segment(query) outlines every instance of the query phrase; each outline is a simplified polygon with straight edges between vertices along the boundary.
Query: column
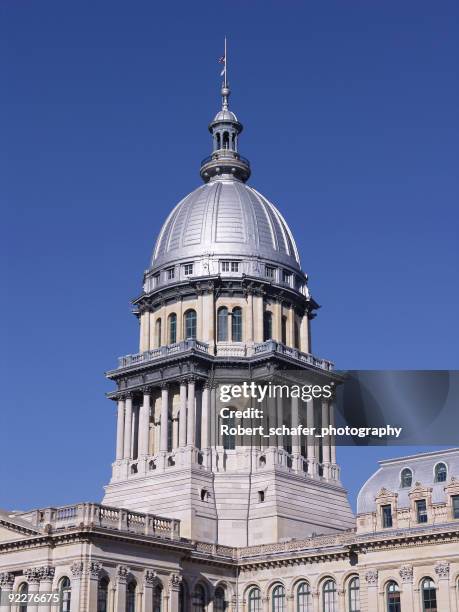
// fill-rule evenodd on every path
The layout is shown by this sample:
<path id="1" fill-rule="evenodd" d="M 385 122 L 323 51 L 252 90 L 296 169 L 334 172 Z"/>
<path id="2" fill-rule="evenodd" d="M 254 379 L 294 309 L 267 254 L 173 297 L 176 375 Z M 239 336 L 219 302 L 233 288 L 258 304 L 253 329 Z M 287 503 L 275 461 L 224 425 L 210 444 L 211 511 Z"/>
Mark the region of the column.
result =
<path id="1" fill-rule="evenodd" d="M 409 565 L 400 567 L 399 574 L 402 580 L 401 599 L 401 607 L 404 612 L 414 612 L 413 587 L 413 567 Z"/>
<path id="2" fill-rule="evenodd" d="M 375 611 L 378 610 L 378 572 L 375 568 L 371 570 L 368 570 L 365 574 L 365 580 L 367 584 L 367 589 L 368 601 L 367 605 L 369 610 Z"/>
<path id="3" fill-rule="evenodd" d="M 291 305 L 288 311 L 288 321 L 287 340 L 287 344 L 292 347 L 299 348 L 295 346 L 295 320 L 296 316 L 294 307 L 295 306 Z"/>
<path id="4" fill-rule="evenodd" d="M 39 589 L 40 593 L 50 593 L 52 590 L 52 585 L 55 572 L 55 568 L 50 566 L 43 566 L 39 568 L 40 574 L 40 585 Z M 50 612 L 54 603 L 51 601 L 41 604 L 40 605 L 39 612 Z"/>
<path id="5" fill-rule="evenodd" d="M 153 312 L 149 314 L 149 349 L 151 349 L 155 348 L 155 344 L 156 340 L 155 335 L 155 318 Z"/>
<path id="6" fill-rule="evenodd" d="M 182 298 L 180 298 L 177 304 L 177 342 L 183 341 L 184 337 L 183 322 L 183 303 Z"/>
<path id="7" fill-rule="evenodd" d="M 117 431 L 116 454 L 116 460 L 119 461 L 123 459 L 124 454 L 124 435 L 125 403 L 124 399 L 118 399 L 117 414 Z"/>
<path id="8" fill-rule="evenodd" d="M 446 561 L 439 561 L 435 566 L 435 572 L 437 576 L 438 580 L 437 599 L 437 606 L 438 610 L 447 612 L 450 608 L 449 591 L 449 583 L 450 567 L 450 563 Z"/>
<path id="9" fill-rule="evenodd" d="M 199 292 L 197 298 L 197 338 L 199 339 L 203 339 L 203 314 L 204 316 L 203 309 L 203 297 L 202 292 Z"/>
<path id="10" fill-rule="evenodd" d="M 192 377 L 188 382 L 188 396 L 187 433 L 187 446 L 195 446 L 195 381 Z"/>
<path id="11" fill-rule="evenodd" d="M 132 450 L 131 446 L 132 436 L 132 396 L 127 396 L 125 402 L 125 413 L 124 436 L 124 459 L 130 459 Z"/>
<path id="12" fill-rule="evenodd" d="M 279 300 L 274 303 L 273 311 L 274 315 L 273 320 L 273 339 L 279 342 L 282 342 L 282 304 Z"/>
<path id="13" fill-rule="evenodd" d="M 83 561 L 75 561 L 70 565 L 71 581 L 71 606 L 70 608 L 71 612 L 80 612 L 81 586 L 81 581 L 83 574 Z"/>
<path id="14" fill-rule="evenodd" d="M 263 297 L 260 295 L 253 295 L 253 308 L 252 313 L 254 325 L 254 343 L 263 342 L 263 324 L 264 318 Z"/>
<path id="15" fill-rule="evenodd" d="M 167 384 L 163 384 L 161 388 L 161 421 L 160 425 L 161 429 L 160 444 L 160 450 L 162 453 L 166 453 L 168 449 L 168 409 L 169 399 L 168 388 Z"/>
<path id="16" fill-rule="evenodd" d="M 39 590 L 40 578 L 40 568 L 29 568 L 24 571 L 24 574 L 27 580 L 28 584 L 28 594 L 32 596 L 38 594 Z M 33 598 L 32 601 L 27 607 L 27 612 L 38 612 L 39 608 L 37 603 L 33 603 Z"/>
<path id="17" fill-rule="evenodd" d="M 97 610 L 97 602 L 98 590 L 99 578 L 102 567 L 101 563 L 97 561 L 90 561 L 87 566 L 88 580 L 89 580 L 88 589 L 88 610 Z"/>
<path id="18" fill-rule="evenodd" d="M 144 392 L 143 397 L 143 402 L 140 407 L 139 418 L 138 447 L 138 454 L 139 458 L 145 457 L 148 453 L 149 431 L 150 410 L 151 400 L 150 392 Z"/>
<path id="19" fill-rule="evenodd" d="M 330 437 L 326 436 L 322 438 L 322 454 L 323 472 L 323 476 L 328 479 L 330 474 Z M 322 401 L 322 417 L 321 424 L 322 428 L 329 426 L 329 401 L 324 399 Z"/>
<path id="20" fill-rule="evenodd" d="M 145 570 L 143 577 L 143 598 L 141 612 L 153 612 L 153 590 L 156 580 L 156 575 L 154 571 L 150 570 Z"/>
<path id="21" fill-rule="evenodd" d="M 206 382 L 202 390 L 202 413 L 201 436 L 201 449 L 206 450 L 210 447 L 210 389 Z"/>
<path id="22" fill-rule="evenodd" d="M 245 320 L 245 336 L 244 341 L 247 343 L 253 343 L 254 339 L 253 311 L 253 295 L 250 291 L 247 296 L 247 306 Z"/>
<path id="23" fill-rule="evenodd" d="M 310 434 L 307 439 L 307 451 L 308 473 L 311 477 L 316 475 L 316 467 L 317 459 L 315 451 L 315 439 L 314 434 Z M 306 407 L 307 414 L 306 418 L 307 422 L 307 428 L 311 429 L 315 427 L 314 412 L 314 403 L 312 399 L 307 402 L 307 409 Z"/>
<path id="24" fill-rule="evenodd" d="M 179 612 L 180 608 L 179 602 L 180 596 L 180 589 L 182 578 L 179 574 L 171 574 L 169 580 L 169 607 L 168 612 Z"/>
<path id="25" fill-rule="evenodd" d="M 7 600 L 8 594 L 12 592 L 15 578 L 13 573 L 6 572 L 0 572 L 0 585 L 1 593 L 3 598 L 3 602 L 0 602 L 0 612 L 9 612 L 11 609 L 11 607 Z"/>
<path id="26" fill-rule="evenodd" d="M 186 436 L 187 414 L 187 383 L 184 381 L 180 381 L 180 398 L 179 421 L 179 448 L 185 448 L 187 441 Z"/>
<path id="27" fill-rule="evenodd" d="M 293 464 L 293 468 L 297 471 L 302 471 L 302 466 L 299 465 L 300 458 L 301 454 L 301 448 L 300 439 L 299 435 L 292 434 L 292 446 Z M 291 400 L 291 418 L 292 428 L 299 427 L 299 398 L 294 396 Z"/>
<path id="28" fill-rule="evenodd" d="M 279 393 L 276 397 L 277 418 L 276 419 L 277 424 L 276 425 L 277 427 L 281 427 L 283 423 L 283 399 Z M 282 434 L 279 434 L 277 437 L 278 448 L 283 450 L 284 444 L 284 438 Z"/>
<path id="29" fill-rule="evenodd" d="M 150 314 L 147 310 L 140 315 L 140 352 L 148 351 L 150 347 Z"/>
<path id="30" fill-rule="evenodd" d="M 309 334 L 309 322 L 307 313 L 305 313 L 301 319 L 300 330 L 300 350 L 305 353 L 311 353 Z"/>
<path id="31" fill-rule="evenodd" d="M 115 596 L 115 601 L 114 612 L 125 612 L 126 608 L 126 586 L 127 576 L 129 572 L 129 568 L 125 566 L 121 565 L 117 567 L 117 586 Z"/>

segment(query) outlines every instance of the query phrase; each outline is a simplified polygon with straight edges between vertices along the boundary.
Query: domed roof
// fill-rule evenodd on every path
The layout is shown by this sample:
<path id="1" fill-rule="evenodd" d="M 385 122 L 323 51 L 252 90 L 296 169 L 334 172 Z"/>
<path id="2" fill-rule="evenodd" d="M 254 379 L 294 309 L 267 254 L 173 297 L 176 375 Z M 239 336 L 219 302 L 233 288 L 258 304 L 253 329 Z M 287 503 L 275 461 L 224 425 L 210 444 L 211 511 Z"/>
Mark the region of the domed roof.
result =
<path id="1" fill-rule="evenodd" d="M 173 210 L 162 227 L 155 246 L 151 264 L 154 269 L 191 258 L 206 255 L 260 259 L 300 270 L 300 262 L 298 252 L 291 232 L 285 220 L 275 206 L 253 188 L 234 178 L 221 176 L 201 186 L 184 198 Z"/>
<path id="2" fill-rule="evenodd" d="M 213 121 L 213 123 L 218 122 L 223 122 L 227 121 L 232 122 L 238 122 L 238 120 L 235 114 L 231 111 L 227 109 L 223 109 L 218 112 Z"/>

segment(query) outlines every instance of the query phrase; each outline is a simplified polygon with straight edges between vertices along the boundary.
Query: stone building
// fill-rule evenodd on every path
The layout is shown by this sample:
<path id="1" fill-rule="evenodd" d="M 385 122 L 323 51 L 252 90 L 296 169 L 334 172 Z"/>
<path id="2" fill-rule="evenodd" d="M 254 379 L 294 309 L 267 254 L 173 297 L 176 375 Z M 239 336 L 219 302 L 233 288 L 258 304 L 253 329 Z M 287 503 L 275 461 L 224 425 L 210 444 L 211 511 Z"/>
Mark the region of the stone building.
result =
<path id="1" fill-rule="evenodd" d="M 281 379 L 321 387 L 342 382 L 332 363 L 312 354 L 311 323 L 318 306 L 310 294 L 293 235 L 277 207 L 248 184 L 251 164 L 238 153 L 242 125 L 228 106 L 229 87 L 222 87 L 222 107 L 210 125 L 213 153 L 200 164 L 203 185 L 188 195 L 173 209 L 159 233 L 140 296 L 133 301 L 140 332 L 139 352 L 121 357 L 117 367 L 106 374 L 116 387 L 110 395 L 117 412 L 116 454 L 102 504 L 88 503 L 22 512 L 0 511 L 0 611 L 105 612 L 377 612 L 459 612 L 459 448 L 385 461 L 361 489 L 355 518 L 341 482 L 334 437 L 317 438 L 283 434 L 248 441 L 238 434 L 222 436 L 218 393 L 222 384 L 249 380 L 267 385 Z M 262 402 L 265 426 L 325 426 L 334 424 L 333 402 L 326 396 L 306 402 L 277 396 Z"/>

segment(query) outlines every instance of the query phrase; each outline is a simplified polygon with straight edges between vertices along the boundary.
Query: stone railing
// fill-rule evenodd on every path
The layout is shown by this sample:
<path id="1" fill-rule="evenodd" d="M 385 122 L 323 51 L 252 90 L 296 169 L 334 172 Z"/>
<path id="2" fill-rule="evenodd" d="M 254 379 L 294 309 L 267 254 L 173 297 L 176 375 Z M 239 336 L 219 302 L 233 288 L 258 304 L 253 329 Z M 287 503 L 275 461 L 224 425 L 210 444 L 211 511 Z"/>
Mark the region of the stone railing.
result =
<path id="1" fill-rule="evenodd" d="M 216 353 L 218 357 L 222 356 L 223 357 L 228 356 L 245 357 L 247 354 L 247 347 L 245 343 L 241 342 L 217 342 L 216 349 Z"/>
<path id="2" fill-rule="evenodd" d="M 60 507 L 50 507 L 18 515 L 24 520 L 30 521 L 35 527 L 56 530 L 79 527 L 96 527 L 170 539 L 180 539 L 180 521 L 149 514 L 136 512 L 129 510 L 92 503 L 84 503 Z"/>
<path id="3" fill-rule="evenodd" d="M 118 361 L 118 369 L 145 363 L 162 358 L 194 350 L 199 352 L 206 353 L 210 352 L 207 344 L 198 340 L 186 340 L 177 343 L 171 344 L 136 354 L 132 354 L 120 357 Z"/>
<path id="4" fill-rule="evenodd" d="M 273 352 L 281 354 L 301 362 L 306 363 L 324 370 L 330 371 L 334 369 L 334 364 L 327 360 L 316 357 L 308 353 L 301 352 L 297 349 L 288 346 L 273 340 L 269 340 L 262 343 L 256 343 L 254 346 L 254 354 L 257 355 L 269 352 Z"/>

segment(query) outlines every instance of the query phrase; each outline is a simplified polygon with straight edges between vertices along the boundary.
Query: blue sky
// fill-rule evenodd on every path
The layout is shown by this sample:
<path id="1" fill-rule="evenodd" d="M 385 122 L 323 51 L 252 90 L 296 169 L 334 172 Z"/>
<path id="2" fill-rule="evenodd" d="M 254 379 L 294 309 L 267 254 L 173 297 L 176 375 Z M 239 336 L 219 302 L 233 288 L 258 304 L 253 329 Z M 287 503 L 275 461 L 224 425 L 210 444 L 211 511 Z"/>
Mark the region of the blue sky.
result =
<path id="1" fill-rule="evenodd" d="M 0 306 L 2 342 L 1 480 L 0 507 L 24 508 L 100 499 L 114 453 L 115 407 L 103 396 L 111 387 L 102 374 L 114 366 L 118 355 L 137 351 L 137 323 L 129 311 L 129 300 L 137 294 L 161 222 L 178 199 L 199 185 L 199 161 L 211 151 L 207 124 L 219 106 L 219 66 L 224 34 L 229 37 L 232 106 L 245 126 L 240 149 L 253 162 L 252 184 L 278 205 L 293 228 L 313 295 L 323 305 L 313 326 L 313 352 L 336 361 L 338 368 L 458 368 L 458 110 L 458 4 L 452 1 L 302 1 L 169 2 L 0 0 L 1 128 L 2 276 L 4 293 Z M 340 449 L 344 481 L 353 496 L 381 458 L 419 449 Z"/>

